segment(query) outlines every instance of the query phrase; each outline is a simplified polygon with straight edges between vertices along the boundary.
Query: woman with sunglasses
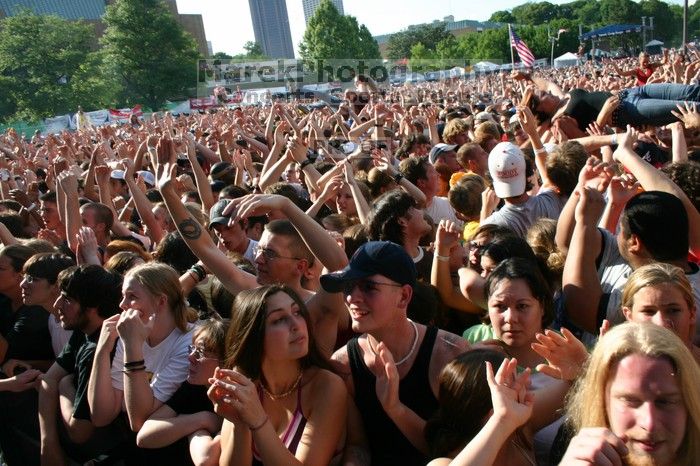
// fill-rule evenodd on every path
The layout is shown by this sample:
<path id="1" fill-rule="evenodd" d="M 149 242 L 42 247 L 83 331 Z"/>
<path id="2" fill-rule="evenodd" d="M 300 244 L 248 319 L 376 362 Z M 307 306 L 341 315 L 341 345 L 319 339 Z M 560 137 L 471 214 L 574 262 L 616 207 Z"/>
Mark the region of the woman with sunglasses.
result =
<path id="1" fill-rule="evenodd" d="M 170 399 L 150 416 L 137 435 L 137 446 L 144 448 L 160 448 L 172 444 L 180 446 L 175 450 L 168 450 L 173 453 L 172 458 L 168 458 L 168 464 L 217 464 L 220 451 L 220 438 L 218 434 L 221 427 L 221 418 L 215 414 L 213 405 L 207 396 L 211 376 L 224 359 L 225 353 L 225 341 L 228 321 L 211 318 L 193 330 L 192 343 L 189 347 L 189 368 L 188 377 Z M 186 452 L 189 444 L 189 456 Z"/>
<path id="2" fill-rule="evenodd" d="M 221 456 L 218 464 L 291 464 L 320 465 L 337 464 L 344 441 L 347 393 L 342 379 L 330 371 L 328 363 L 323 359 L 314 342 L 310 328 L 309 314 L 302 300 L 290 287 L 283 285 L 268 285 L 252 290 L 241 291 L 235 299 L 233 316 L 226 343 L 228 353 L 224 368 L 216 370 L 208 393 L 217 413 L 225 418 L 221 433 Z"/>

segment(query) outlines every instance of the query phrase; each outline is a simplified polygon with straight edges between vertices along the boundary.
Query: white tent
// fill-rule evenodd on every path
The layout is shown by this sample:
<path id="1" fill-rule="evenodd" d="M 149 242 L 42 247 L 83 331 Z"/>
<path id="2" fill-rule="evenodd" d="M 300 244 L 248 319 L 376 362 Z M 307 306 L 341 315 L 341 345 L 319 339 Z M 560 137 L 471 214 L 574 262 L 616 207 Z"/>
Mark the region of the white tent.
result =
<path id="1" fill-rule="evenodd" d="M 578 62 L 578 56 L 571 52 L 567 52 L 561 56 L 554 59 L 554 67 L 559 68 L 569 66 L 575 66 Z"/>
<path id="2" fill-rule="evenodd" d="M 475 70 L 482 71 L 490 71 L 497 70 L 500 66 L 496 64 L 491 62 L 486 61 L 482 61 L 473 65 L 473 69 Z"/>

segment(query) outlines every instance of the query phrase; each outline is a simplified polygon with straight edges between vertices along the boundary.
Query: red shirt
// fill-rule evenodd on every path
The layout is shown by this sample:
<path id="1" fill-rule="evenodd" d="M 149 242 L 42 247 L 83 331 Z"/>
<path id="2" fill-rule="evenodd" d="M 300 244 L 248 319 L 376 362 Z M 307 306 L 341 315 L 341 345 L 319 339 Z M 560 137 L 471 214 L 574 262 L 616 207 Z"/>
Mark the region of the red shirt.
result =
<path id="1" fill-rule="evenodd" d="M 653 73 L 655 69 L 653 66 L 648 65 L 643 68 L 638 68 L 635 70 L 636 74 L 637 82 L 636 81 L 637 86 L 641 86 L 645 85 L 650 77 Z"/>

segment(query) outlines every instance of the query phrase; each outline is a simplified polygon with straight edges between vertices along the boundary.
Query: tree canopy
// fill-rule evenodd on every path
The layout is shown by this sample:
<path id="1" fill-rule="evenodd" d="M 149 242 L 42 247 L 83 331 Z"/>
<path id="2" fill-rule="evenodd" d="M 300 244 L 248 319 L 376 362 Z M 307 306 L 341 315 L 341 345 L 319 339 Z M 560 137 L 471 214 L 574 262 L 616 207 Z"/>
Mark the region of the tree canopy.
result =
<path id="1" fill-rule="evenodd" d="M 300 54 L 303 59 L 353 59 L 357 58 L 372 59 L 380 58 L 379 49 L 377 43 L 365 25 L 359 25 L 355 16 L 342 16 L 329 0 L 323 0 L 313 15 L 309 20 L 300 47 Z"/>
<path id="2" fill-rule="evenodd" d="M 28 10 L 23 10 L 19 14 L 0 20 L 0 115 L 0 119 L 21 119 L 33 121 L 74 110 L 81 104 L 85 105 L 98 104 L 105 100 L 106 86 L 99 78 L 94 60 L 90 53 L 90 46 L 95 34 L 93 26 L 83 22 L 68 21 L 54 15 L 37 15 Z"/>
<path id="3" fill-rule="evenodd" d="M 388 41 L 387 48 L 387 54 L 389 58 L 399 59 L 404 58 L 412 58 L 411 51 L 412 47 L 420 43 L 429 51 L 435 51 L 438 43 L 453 37 L 446 29 L 445 23 L 439 23 L 437 24 L 428 24 L 416 26 L 400 32 L 391 35 Z"/>
<path id="4" fill-rule="evenodd" d="M 682 10 L 680 6 L 667 3 L 660 0 L 642 0 L 638 2 L 631 0 L 577 0 L 572 2 L 556 5 L 546 1 L 523 3 L 509 11 L 503 10 L 494 12 L 488 21 L 534 26 L 541 25 L 550 25 L 556 21 L 569 21 L 574 25 L 577 33 L 579 24 L 584 25 L 584 32 L 612 24 L 641 24 L 641 16 L 654 17 L 654 37 L 659 38 L 669 44 L 678 44 L 681 38 Z M 700 11 L 700 6 L 697 2 L 691 6 L 689 21 L 689 31 L 696 33 L 700 32 L 700 14 L 694 17 L 693 13 Z"/>
<path id="5" fill-rule="evenodd" d="M 121 86 L 123 99 L 127 105 L 143 103 L 153 109 L 160 109 L 168 98 L 187 96 L 188 90 L 196 86 L 197 60 L 199 56 L 194 39 L 185 31 L 162 1 L 158 0 L 118 0 L 107 7 L 103 20 L 107 27 L 101 40 L 105 72 Z"/>

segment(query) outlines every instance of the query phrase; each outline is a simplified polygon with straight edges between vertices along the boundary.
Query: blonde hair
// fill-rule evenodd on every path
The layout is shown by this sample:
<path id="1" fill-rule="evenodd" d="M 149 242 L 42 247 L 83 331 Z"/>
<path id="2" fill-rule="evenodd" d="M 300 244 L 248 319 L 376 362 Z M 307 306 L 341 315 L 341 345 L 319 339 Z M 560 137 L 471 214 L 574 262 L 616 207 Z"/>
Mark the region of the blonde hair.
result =
<path id="1" fill-rule="evenodd" d="M 630 276 L 623 289 L 621 306 L 632 309 L 634 302 L 634 296 L 643 288 L 650 286 L 654 286 L 668 283 L 672 285 L 681 292 L 685 301 L 691 310 L 695 305 L 695 299 L 691 285 L 684 271 L 680 268 L 666 263 L 657 262 L 646 265 L 635 270 Z"/>
<path id="2" fill-rule="evenodd" d="M 175 270 L 170 266 L 166 264 L 158 262 L 151 262 L 142 264 L 130 269 L 125 275 L 124 280 L 128 279 L 132 279 L 148 290 L 152 295 L 164 295 L 167 299 L 170 308 L 174 318 L 177 328 L 183 332 L 187 331 L 187 324 L 196 320 L 196 313 L 188 307 L 179 280 L 179 276 Z"/>
<path id="3" fill-rule="evenodd" d="M 700 394 L 697 390 L 697 382 L 700 378 L 700 369 L 688 348 L 674 333 L 662 327 L 648 323 L 635 323 L 629 322 L 614 327 L 600 339 L 591 356 L 584 374 L 580 376 L 570 395 L 567 405 L 569 417 L 576 431 L 586 427 L 609 427 L 606 411 L 606 389 L 612 374 L 621 360 L 630 355 L 637 354 L 653 358 L 665 358 L 672 364 L 675 376 L 688 413 L 685 437 L 682 445 L 677 453 L 678 464 L 693 464 L 700 455 Z"/>

